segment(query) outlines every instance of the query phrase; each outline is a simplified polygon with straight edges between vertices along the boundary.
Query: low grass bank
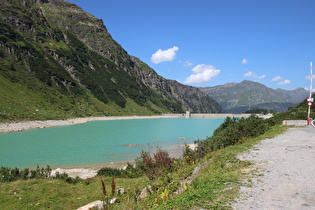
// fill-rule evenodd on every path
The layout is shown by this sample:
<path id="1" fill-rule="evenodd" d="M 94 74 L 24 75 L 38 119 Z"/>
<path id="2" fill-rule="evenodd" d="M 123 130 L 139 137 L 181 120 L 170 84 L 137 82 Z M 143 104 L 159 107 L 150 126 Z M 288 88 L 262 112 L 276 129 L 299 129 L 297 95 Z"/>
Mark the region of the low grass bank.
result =
<path id="1" fill-rule="evenodd" d="M 194 162 L 189 157 L 178 160 L 173 160 L 173 167 L 177 168 L 172 172 L 164 171 L 164 175 L 151 180 L 145 175 L 138 176 L 135 178 L 115 178 L 115 188 L 124 188 L 126 192 L 124 195 L 111 194 L 111 189 L 112 177 L 108 176 L 104 177 L 99 176 L 88 180 L 80 180 L 74 184 L 68 183 L 63 180 L 53 179 L 42 179 L 22 180 L 0 183 L 0 209 L 74 209 L 96 200 L 107 200 L 113 197 L 117 197 L 120 202 L 109 206 L 109 209 L 190 209 L 198 209 L 202 208 L 213 209 L 229 209 L 228 203 L 237 197 L 240 184 L 240 181 L 245 175 L 240 172 L 242 168 L 250 167 L 250 162 L 237 159 L 238 154 L 250 148 L 262 139 L 271 138 L 285 131 L 284 127 L 277 125 L 267 130 L 264 134 L 258 137 L 239 141 L 235 145 L 213 151 L 208 154 L 201 160 Z M 203 169 L 200 172 L 191 184 L 183 187 L 187 190 L 174 198 L 171 193 L 176 190 L 180 185 L 180 181 L 191 175 L 194 168 L 203 162 L 211 159 L 211 162 Z M 140 190 L 151 185 L 153 190 L 149 193 L 147 197 L 140 200 L 138 198 Z M 104 180 L 104 182 L 107 192 L 107 196 L 105 199 L 102 189 L 100 179 Z"/>

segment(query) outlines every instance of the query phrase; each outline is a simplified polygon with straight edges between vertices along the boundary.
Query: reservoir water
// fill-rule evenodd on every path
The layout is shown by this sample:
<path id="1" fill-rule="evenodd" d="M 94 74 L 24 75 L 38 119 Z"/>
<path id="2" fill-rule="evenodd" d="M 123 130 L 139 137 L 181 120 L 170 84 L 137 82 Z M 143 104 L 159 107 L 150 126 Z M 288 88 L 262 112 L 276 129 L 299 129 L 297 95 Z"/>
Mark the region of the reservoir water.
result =
<path id="1" fill-rule="evenodd" d="M 52 167 L 83 166 L 119 161 L 132 161 L 139 156 L 141 150 L 149 151 L 154 153 L 157 147 L 168 150 L 172 154 L 176 156 L 180 153 L 180 149 L 182 145 L 191 143 L 195 140 L 201 140 L 212 135 L 214 130 L 225 120 L 222 118 L 193 119 L 175 118 L 162 118 L 160 119 L 139 119 L 119 120 L 95 121 L 82 124 L 41 129 L 20 132 L 0 134 L 0 166 L 24 168 L 35 168 L 37 164 L 41 167 L 45 167 L 48 165 Z"/>

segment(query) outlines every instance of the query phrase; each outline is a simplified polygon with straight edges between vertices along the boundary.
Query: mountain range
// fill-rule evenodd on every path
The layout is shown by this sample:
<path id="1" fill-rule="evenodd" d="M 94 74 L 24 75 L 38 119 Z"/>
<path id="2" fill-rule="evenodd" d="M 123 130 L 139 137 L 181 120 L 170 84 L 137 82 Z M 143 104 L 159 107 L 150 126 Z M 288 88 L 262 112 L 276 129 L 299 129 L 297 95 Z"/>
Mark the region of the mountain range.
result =
<path id="1" fill-rule="evenodd" d="M 148 115 L 166 113 L 182 113 L 187 110 L 199 113 L 223 113 L 222 107 L 207 94 L 194 87 L 181 84 L 176 81 L 166 79 L 158 75 L 153 69 L 136 57 L 130 55 L 112 38 L 102 20 L 95 17 L 74 4 L 63 0 L 0 0 L 0 7 L 0 94 L 0 120 L 41 119 L 50 119 L 104 115 Z"/>
<path id="2" fill-rule="evenodd" d="M 249 81 L 245 80 L 239 83 L 229 83 L 222 85 L 211 87 L 201 87 L 200 89 L 218 102 L 222 107 L 226 113 L 242 113 L 250 109 L 265 109 L 269 111 L 274 111 L 281 112 L 286 111 L 290 107 L 298 104 L 309 96 L 309 91 L 302 88 L 297 88 L 293 90 L 273 89 L 266 86 L 257 82 Z"/>

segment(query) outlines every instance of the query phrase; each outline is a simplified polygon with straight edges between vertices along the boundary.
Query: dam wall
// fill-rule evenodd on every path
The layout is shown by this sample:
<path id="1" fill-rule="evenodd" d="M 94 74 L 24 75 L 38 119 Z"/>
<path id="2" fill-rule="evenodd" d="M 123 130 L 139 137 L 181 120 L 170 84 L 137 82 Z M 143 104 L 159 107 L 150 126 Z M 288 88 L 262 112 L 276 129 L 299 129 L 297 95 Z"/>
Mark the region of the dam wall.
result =
<path id="1" fill-rule="evenodd" d="M 245 118 L 250 116 L 252 114 L 209 114 L 197 113 L 193 113 L 185 112 L 187 113 L 175 114 L 165 114 L 161 115 L 164 117 L 175 118 L 220 118 L 233 117 L 238 118 L 245 117 Z"/>

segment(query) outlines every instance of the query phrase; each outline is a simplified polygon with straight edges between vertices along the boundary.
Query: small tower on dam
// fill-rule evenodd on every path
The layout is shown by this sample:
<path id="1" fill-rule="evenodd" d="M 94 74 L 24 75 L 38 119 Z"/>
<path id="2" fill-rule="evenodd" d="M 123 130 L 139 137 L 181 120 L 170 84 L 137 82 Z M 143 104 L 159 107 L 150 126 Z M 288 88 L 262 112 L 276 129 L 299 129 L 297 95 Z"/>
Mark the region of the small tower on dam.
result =
<path id="1" fill-rule="evenodd" d="M 187 118 L 191 118 L 191 114 L 190 111 L 186 111 L 186 113 L 185 117 Z"/>

